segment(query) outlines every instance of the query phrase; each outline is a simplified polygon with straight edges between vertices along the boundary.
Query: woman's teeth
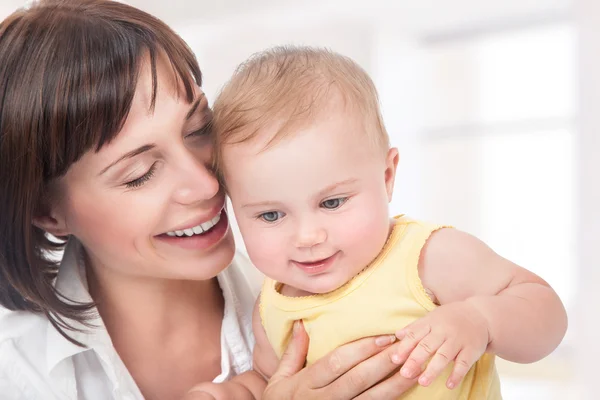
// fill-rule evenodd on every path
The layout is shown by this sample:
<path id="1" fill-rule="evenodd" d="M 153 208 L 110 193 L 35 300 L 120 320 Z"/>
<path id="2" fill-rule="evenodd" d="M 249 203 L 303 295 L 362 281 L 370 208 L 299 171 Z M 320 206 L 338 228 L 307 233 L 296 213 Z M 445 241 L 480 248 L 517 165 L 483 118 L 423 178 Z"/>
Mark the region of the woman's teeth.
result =
<path id="1" fill-rule="evenodd" d="M 185 235 L 186 236 L 191 236 L 201 234 L 209 230 L 215 226 L 219 221 L 221 216 L 221 212 L 211 219 L 211 220 L 198 225 L 192 228 L 181 230 L 171 231 L 166 233 L 167 235 L 172 237 L 175 236 L 181 237 Z"/>

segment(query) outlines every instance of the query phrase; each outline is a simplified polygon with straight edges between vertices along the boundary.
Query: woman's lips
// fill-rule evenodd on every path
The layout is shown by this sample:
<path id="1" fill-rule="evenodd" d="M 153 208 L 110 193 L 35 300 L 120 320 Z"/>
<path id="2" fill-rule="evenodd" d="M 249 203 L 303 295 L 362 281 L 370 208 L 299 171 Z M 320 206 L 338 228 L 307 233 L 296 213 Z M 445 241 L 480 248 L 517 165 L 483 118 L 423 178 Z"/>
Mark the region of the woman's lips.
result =
<path id="1" fill-rule="evenodd" d="M 229 226 L 227 214 L 224 209 L 221 212 L 219 221 L 211 228 L 201 233 L 188 236 L 185 234 L 182 236 L 170 236 L 165 233 L 160 235 L 156 236 L 157 239 L 166 243 L 178 246 L 186 249 L 205 250 L 214 246 L 220 242 L 225 236 L 228 231 Z"/>

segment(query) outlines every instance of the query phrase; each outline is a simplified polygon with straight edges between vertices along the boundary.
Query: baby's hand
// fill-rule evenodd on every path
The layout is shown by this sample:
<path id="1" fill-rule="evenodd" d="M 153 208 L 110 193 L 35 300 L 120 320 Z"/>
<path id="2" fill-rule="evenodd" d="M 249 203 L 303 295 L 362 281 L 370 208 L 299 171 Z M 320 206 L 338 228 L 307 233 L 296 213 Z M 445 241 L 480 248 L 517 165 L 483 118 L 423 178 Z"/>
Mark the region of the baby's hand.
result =
<path id="1" fill-rule="evenodd" d="M 487 320 L 478 309 L 466 301 L 443 305 L 396 333 L 397 338 L 401 340 L 399 352 L 392 356 L 392 361 L 398 364 L 404 363 L 400 372 L 405 378 L 414 378 L 420 375 L 418 382 L 423 386 L 428 386 L 447 367 L 450 362 L 454 361 L 454 368 L 446 383 L 449 389 L 455 388 L 461 381 L 475 362 L 483 355 L 491 341 Z M 423 368 L 427 360 L 431 360 L 422 374 Z"/>

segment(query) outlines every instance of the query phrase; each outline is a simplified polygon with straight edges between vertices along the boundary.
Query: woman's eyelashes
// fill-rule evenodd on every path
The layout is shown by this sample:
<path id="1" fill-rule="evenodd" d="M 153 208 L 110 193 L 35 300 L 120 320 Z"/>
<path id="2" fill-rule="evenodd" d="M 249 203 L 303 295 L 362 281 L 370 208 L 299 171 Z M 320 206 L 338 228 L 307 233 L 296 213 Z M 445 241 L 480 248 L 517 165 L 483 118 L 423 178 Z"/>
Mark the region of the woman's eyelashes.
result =
<path id="1" fill-rule="evenodd" d="M 212 130 L 212 120 L 211 120 L 199 129 L 194 131 L 191 133 L 185 135 L 184 137 L 185 139 L 197 137 L 209 136 Z"/>
<path id="2" fill-rule="evenodd" d="M 146 183 L 153 177 L 155 172 L 156 172 L 157 162 L 154 162 L 147 172 L 141 176 L 135 179 L 129 181 L 125 183 L 125 187 L 129 189 L 133 189 L 138 188 L 142 186 Z M 211 131 L 211 121 L 199 129 L 195 131 L 184 136 L 185 139 L 191 139 L 199 137 L 205 137 L 209 135 Z"/>
<path id="3" fill-rule="evenodd" d="M 154 162 L 147 172 L 141 176 L 135 179 L 129 181 L 125 183 L 125 187 L 129 189 L 133 189 L 138 188 L 142 186 L 149 180 L 152 178 L 156 170 L 157 162 Z"/>

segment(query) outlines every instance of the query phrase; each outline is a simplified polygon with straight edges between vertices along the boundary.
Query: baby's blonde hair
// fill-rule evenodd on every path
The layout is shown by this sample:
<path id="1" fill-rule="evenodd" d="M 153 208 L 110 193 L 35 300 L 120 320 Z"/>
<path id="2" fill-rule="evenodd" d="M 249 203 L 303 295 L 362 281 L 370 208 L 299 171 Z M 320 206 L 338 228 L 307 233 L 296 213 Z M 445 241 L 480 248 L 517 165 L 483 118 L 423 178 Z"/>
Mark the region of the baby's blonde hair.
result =
<path id="1" fill-rule="evenodd" d="M 221 172 L 220 153 L 223 145 L 238 144 L 251 140 L 266 129 L 272 129 L 266 148 L 290 135 L 296 129 L 313 122 L 320 112 L 324 111 L 335 96 L 342 101 L 346 111 L 356 112 L 363 123 L 365 138 L 370 146 L 387 153 L 389 146 L 389 140 L 381 115 L 377 92 L 373 82 L 366 72 L 352 59 L 326 49 L 309 47 L 287 46 L 277 47 L 255 54 L 237 68 L 232 78 L 224 87 L 214 103 L 213 131 L 216 145 L 215 162 L 217 170 Z"/>

